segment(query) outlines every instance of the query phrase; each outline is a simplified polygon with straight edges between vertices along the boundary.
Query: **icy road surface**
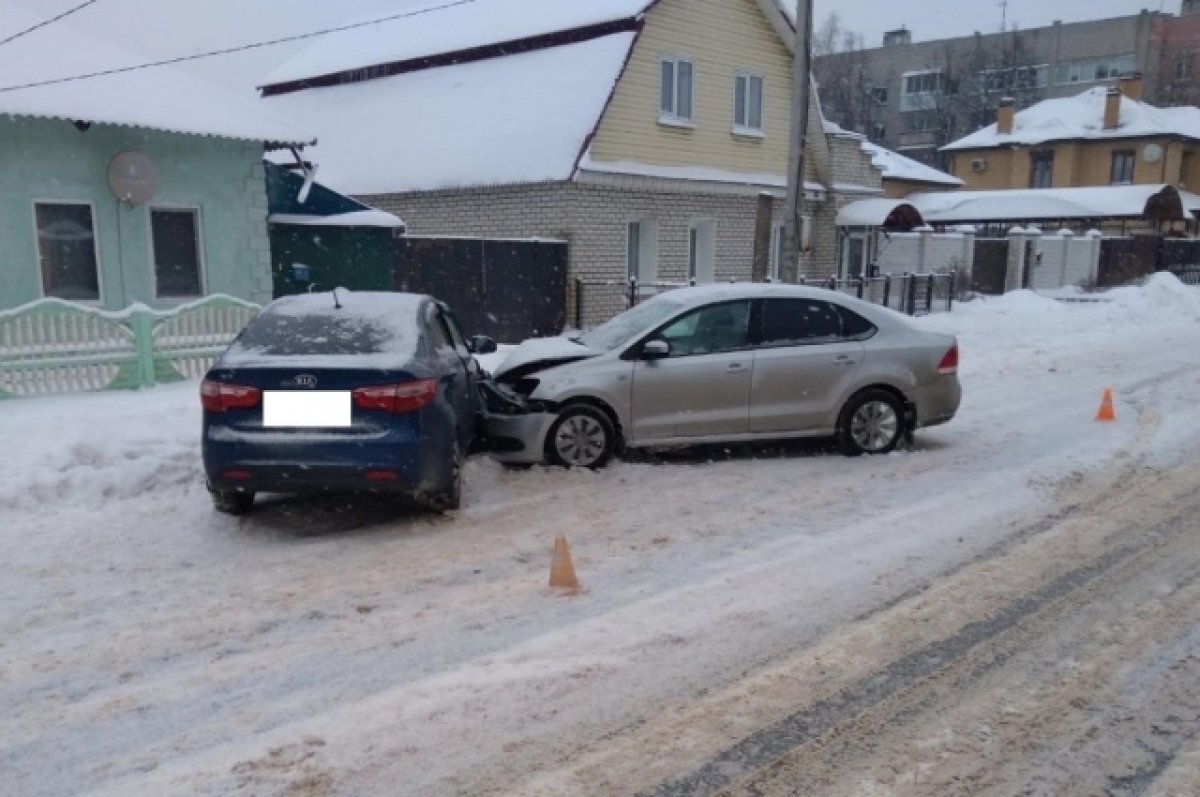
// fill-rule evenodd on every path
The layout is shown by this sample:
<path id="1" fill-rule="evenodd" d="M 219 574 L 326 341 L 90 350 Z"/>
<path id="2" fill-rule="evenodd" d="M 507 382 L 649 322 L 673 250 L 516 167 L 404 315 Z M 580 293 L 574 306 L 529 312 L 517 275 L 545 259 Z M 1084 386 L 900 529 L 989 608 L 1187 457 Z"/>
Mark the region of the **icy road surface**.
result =
<path id="1" fill-rule="evenodd" d="M 1111 292 L 1106 303 L 1068 305 L 1022 293 L 968 305 L 920 323 L 961 336 L 965 402 L 954 423 L 918 434 L 916 451 L 850 461 L 810 445 L 620 463 L 601 473 L 507 472 L 485 460 L 471 462 L 466 509 L 449 518 L 404 514 L 375 501 L 276 500 L 241 521 L 213 514 L 199 473 L 197 387 L 0 403 L 0 794 L 502 795 L 775 794 L 1078 793 L 1200 790 L 1198 576 L 1200 292 L 1159 277 L 1146 289 Z M 568 535 L 585 593 L 562 599 L 545 588 L 554 534 Z M 1092 420 L 1104 387 L 1117 393 L 1117 424 Z"/>

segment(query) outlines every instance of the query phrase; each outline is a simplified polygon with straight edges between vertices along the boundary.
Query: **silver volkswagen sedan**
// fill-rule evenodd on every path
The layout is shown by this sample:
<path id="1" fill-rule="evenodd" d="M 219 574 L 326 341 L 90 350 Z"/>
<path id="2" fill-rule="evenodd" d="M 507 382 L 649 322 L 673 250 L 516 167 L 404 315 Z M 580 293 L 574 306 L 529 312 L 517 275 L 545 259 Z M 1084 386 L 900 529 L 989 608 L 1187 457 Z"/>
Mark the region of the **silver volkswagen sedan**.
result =
<path id="1" fill-rule="evenodd" d="M 488 446 L 499 461 L 519 466 L 544 462 L 570 467 L 599 468 L 623 448 L 650 448 L 832 436 L 847 455 L 889 453 L 916 429 L 951 421 L 959 406 L 958 345 L 953 336 L 920 330 L 901 314 L 826 290 L 768 284 L 727 284 L 668 291 L 579 336 L 530 340 L 520 346 L 495 370 L 495 391 L 486 420 Z"/>

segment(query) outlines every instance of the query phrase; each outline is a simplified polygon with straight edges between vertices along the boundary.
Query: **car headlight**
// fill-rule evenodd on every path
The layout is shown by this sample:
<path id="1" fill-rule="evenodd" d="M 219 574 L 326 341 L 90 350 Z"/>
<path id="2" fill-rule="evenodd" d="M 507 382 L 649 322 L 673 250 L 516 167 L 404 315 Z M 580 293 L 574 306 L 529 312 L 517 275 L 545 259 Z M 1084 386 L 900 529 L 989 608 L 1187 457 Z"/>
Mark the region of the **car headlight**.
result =
<path id="1" fill-rule="evenodd" d="M 540 380 L 536 378 L 527 377 L 519 379 L 511 387 L 520 395 L 527 398 L 533 394 L 538 388 L 540 384 Z"/>

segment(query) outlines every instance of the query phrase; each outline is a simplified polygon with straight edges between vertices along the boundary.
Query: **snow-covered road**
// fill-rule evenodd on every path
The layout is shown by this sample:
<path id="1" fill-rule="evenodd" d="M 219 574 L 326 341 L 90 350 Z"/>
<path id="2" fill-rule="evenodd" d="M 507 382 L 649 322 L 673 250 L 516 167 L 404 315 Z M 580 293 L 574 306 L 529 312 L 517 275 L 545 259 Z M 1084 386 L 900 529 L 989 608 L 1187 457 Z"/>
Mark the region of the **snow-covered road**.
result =
<path id="1" fill-rule="evenodd" d="M 0 793 L 7 794 L 628 794 L 677 778 L 773 720 L 769 711 L 704 723 L 660 752 L 647 747 L 637 731 L 685 714 L 690 705 L 854 629 L 867 616 L 1053 525 L 1065 505 L 1091 501 L 1150 471 L 1178 469 L 1200 447 L 1200 292 L 1161 276 L 1145 288 L 1111 292 L 1104 303 L 1067 305 L 1023 293 L 968 305 L 921 323 L 960 335 L 965 403 L 954 423 L 918 434 L 916 451 L 848 461 L 809 444 L 773 451 L 713 452 L 618 464 L 599 474 L 541 470 L 512 474 L 482 459 L 470 463 L 467 507 L 452 518 L 400 516 L 387 503 L 278 499 L 240 521 L 213 514 L 198 469 L 199 406 L 193 384 L 153 391 L 0 403 L 0 547 Z M 557 597 L 544 586 L 556 533 L 568 535 L 585 592 L 574 598 Z M 1117 424 L 1091 420 L 1105 386 L 1117 392 Z"/>

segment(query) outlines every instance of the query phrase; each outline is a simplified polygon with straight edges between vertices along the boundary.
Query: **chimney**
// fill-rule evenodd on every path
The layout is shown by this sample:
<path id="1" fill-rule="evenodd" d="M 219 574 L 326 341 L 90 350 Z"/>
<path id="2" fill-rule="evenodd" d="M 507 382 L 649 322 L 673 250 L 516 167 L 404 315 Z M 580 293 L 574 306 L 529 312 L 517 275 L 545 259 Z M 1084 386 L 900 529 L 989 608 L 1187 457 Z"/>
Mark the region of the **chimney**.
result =
<path id="1" fill-rule="evenodd" d="M 899 29 L 885 32 L 883 36 L 883 47 L 889 47 L 906 46 L 912 44 L 912 34 L 905 26 Z"/>
<path id="2" fill-rule="evenodd" d="M 1143 98 L 1144 82 L 1143 74 L 1140 72 L 1135 72 L 1125 75 L 1123 75 L 1119 78 L 1118 85 L 1121 92 L 1124 96 L 1134 101 L 1141 102 Z"/>
<path id="3" fill-rule="evenodd" d="M 997 133 L 1001 135 L 1011 135 L 1014 129 L 1016 109 L 1016 100 L 1013 98 L 1002 98 L 999 104 L 997 119 Z"/>
<path id="4" fill-rule="evenodd" d="M 1108 89 L 1105 99 L 1104 124 L 1104 130 L 1114 130 L 1119 126 L 1122 97 L 1123 96 L 1119 88 L 1112 87 Z"/>

